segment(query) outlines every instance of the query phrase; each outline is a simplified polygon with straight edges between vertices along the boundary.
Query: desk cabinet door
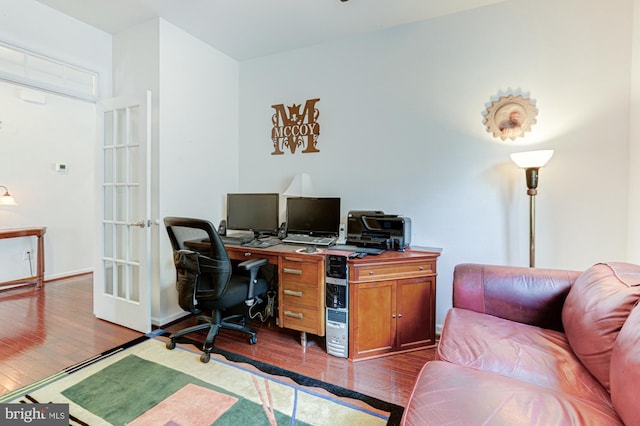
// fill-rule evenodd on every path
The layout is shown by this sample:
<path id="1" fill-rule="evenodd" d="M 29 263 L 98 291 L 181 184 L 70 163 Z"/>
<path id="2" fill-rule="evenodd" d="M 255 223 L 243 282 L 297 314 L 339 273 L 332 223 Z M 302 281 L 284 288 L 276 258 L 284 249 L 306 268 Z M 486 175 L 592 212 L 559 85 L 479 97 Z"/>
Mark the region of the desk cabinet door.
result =
<path id="1" fill-rule="evenodd" d="M 383 281 L 356 285 L 351 293 L 350 310 L 352 329 L 350 340 L 350 348 L 349 357 L 354 358 L 368 357 L 390 352 L 394 349 L 395 345 L 396 326 L 395 315 L 396 300 L 395 281 Z"/>
<path id="2" fill-rule="evenodd" d="M 396 319 L 397 325 L 397 350 L 406 350 L 435 344 L 434 326 L 435 316 L 435 278 L 431 277 L 400 280 L 396 281 L 397 305 Z"/>

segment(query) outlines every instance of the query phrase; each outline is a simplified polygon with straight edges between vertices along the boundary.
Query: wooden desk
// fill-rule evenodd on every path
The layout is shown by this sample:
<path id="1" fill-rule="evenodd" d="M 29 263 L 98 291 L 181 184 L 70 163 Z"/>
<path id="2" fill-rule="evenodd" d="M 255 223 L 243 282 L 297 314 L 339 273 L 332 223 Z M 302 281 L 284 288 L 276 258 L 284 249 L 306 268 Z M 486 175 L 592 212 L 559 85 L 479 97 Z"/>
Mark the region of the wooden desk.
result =
<path id="1" fill-rule="evenodd" d="M 416 249 L 401 252 L 389 251 L 381 254 L 349 259 L 349 361 L 357 360 L 424 348 L 435 345 L 435 321 L 436 265 L 441 249 Z M 310 254 L 298 252 L 305 246 L 281 244 L 267 248 L 253 248 L 236 245 L 225 245 L 230 259 L 240 261 L 264 257 L 271 264 L 278 267 L 278 326 L 300 331 L 301 344 L 306 346 L 306 332 L 325 337 L 326 316 L 325 301 L 325 254 L 347 255 L 351 252 L 326 249 Z M 209 243 L 189 243 L 195 247 Z"/>
<path id="2" fill-rule="evenodd" d="M 0 287 L 7 286 L 26 285 L 35 284 L 38 288 L 43 286 L 44 282 L 44 235 L 46 231 L 46 227 L 41 227 L 37 228 L 31 228 L 9 229 L 0 230 L 0 239 L 27 237 L 37 236 L 37 272 L 35 276 L 22 279 L 4 282 L 0 283 Z"/>
<path id="3" fill-rule="evenodd" d="M 325 284 L 324 280 L 325 272 L 324 262 L 326 251 L 322 250 L 312 254 L 298 253 L 300 246 L 282 244 L 266 248 L 253 248 L 231 245 L 225 246 L 230 259 L 242 261 L 254 258 L 266 258 L 270 264 L 277 266 L 278 276 L 278 326 L 300 331 L 301 345 L 306 346 L 307 332 L 320 336 L 325 336 Z"/>

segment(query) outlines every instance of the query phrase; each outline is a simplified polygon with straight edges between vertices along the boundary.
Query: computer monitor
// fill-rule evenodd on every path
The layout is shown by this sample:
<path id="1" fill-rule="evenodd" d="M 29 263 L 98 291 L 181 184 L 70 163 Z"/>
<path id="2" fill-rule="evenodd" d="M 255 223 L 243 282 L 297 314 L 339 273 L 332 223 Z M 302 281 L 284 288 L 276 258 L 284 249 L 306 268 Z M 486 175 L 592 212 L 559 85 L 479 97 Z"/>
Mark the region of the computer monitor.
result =
<path id="1" fill-rule="evenodd" d="M 228 229 L 235 230 L 249 231 L 253 232 L 255 237 L 262 235 L 277 235 L 279 227 L 279 193 L 227 193 L 227 211 L 226 220 Z"/>
<path id="2" fill-rule="evenodd" d="M 286 211 L 287 219 L 287 232 L 293 234 L 303 234 L 323 236 L 337 236 L 340 223 L 340 198 L 326 197 L 322 198 L 302 197 L 297 198 L 287 198 L 287 207 Z"/>

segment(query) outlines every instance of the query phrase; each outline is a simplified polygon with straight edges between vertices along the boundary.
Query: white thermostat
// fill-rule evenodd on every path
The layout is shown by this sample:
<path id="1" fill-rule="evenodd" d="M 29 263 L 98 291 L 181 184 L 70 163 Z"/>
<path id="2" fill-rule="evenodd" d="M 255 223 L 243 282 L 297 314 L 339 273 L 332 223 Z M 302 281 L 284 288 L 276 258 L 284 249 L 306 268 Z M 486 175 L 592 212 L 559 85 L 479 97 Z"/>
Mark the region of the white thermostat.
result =
<path id="1" fill-rule="evenodd" d="M 68 168 L 67 164 L 63 163 L 56 163 L 55 166 L 55 171 L 61 173 L 65 174 L 68 173 Z"/>

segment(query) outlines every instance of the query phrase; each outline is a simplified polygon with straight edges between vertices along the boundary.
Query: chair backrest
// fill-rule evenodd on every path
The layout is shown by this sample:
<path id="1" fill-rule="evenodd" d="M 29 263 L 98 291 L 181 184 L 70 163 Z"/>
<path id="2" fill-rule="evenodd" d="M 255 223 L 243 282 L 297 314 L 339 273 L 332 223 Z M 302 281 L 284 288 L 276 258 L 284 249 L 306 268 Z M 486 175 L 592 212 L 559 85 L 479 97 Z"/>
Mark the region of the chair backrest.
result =
<path id="1" fill-rule="evenodd" d="M 179 280 L 182 272 L 193 275 L 195 302 L 211 300 L 216 300 L 224 296 L 232 273 L 232 266 L 224 245 L 220 239 L 212 223 L 206 220 L 190 218 L 174 217 L 165 217 L 164 222 L 174 253 L 174 262 Z M 185 252 L 196 252 L 189 256 L 185 256 Z M 190 241 L 196 243 L 190 245 Z M 181 307 L 187 310 L 181 303 Z"/>

